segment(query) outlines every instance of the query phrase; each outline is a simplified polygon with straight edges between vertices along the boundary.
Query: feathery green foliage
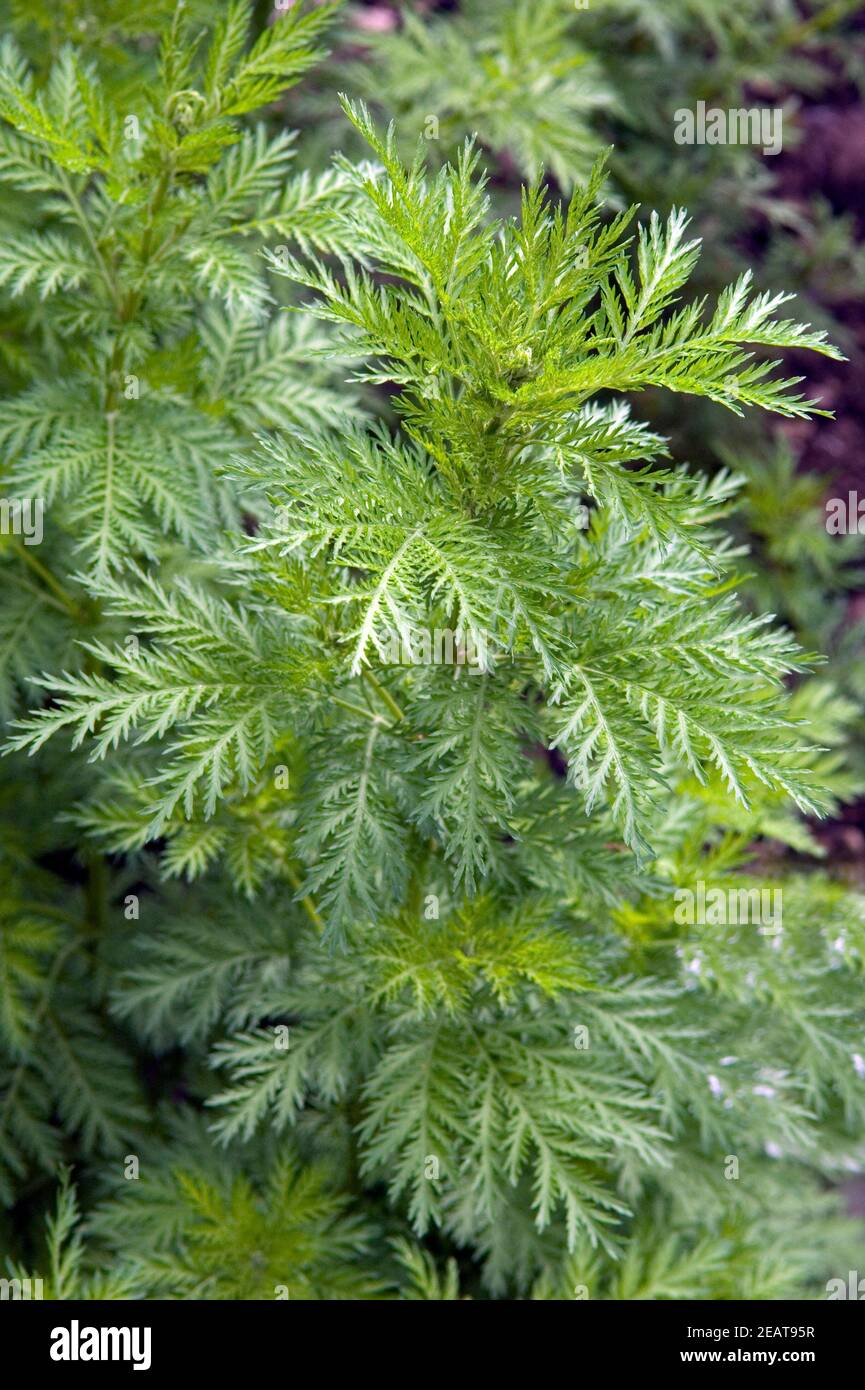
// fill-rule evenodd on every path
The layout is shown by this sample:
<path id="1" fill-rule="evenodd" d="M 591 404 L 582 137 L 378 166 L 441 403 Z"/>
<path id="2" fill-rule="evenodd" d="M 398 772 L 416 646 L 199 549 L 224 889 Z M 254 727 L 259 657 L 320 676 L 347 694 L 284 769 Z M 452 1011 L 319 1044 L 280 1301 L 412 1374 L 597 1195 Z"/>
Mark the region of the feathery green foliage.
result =
<path id="1" fill-rule="evenodd" d="M 36 80 L 10 36 L 2 42 L 0 177 L 6 189 L 0 271 L 0 315 L 10 363 L 9 389 L 0 411 L 6 495 L 41 499 L 52 559 L 47 567 L 14 537 L 19 564 L 4 556 L 2 581 L 11 632 L 26 629 L 25 641 L 4 644 L 4 705 L 8 708 L 31 651 L 30 670 L 65 638 L 63 616 L 77 637 L 99 623 L 74 579 L 79 570 L 104 576 L 131 561 L 165 559 L 179 543 L 191 557 L 211 555 L 225 526 L 238 520 L 235 500 L 216 475 L 216 467 L 254 428 L 307 426 L 353 408 L 351 396 L 336 397 L 325 368 L 302 380 L 308 357 L 322 345 L 321 337 L 294 316 L 276 313 L 258 252 L 263 239 L 293 239 L 305 248 L 334 246 L 325 208 L 342 197 L 340 178 L 291 172 L 294 136 L 285 129 L 271 137 L 263 125 L 240 129 L 237 116 L 275 98 L 316 61 L 332 9 L 295 7 L 248 48 L 249 6 L 233 0 L 203 52 L 179 5 L 163 35 L 158 68 L 149 85 L 116 92 L 88 59 L 66 44 L 45 81 Z"/>
<path id="2" fill-rule="evenodd" d="M 779 315 L 789 295 L 757 291 L 748 272 L 713 297 L 691 292 L 700 250 L 686 217 L 604 210 L 604 165 L 576 135 L 552 170 L 573 193 L 564 206 L 535 178 L 514 217 L 497 215 L 473 143 L 442 164 L 403 158 L 393 126 L 383 136 L 363 103 L 342 102 L 368 156 L 290 175 L 291 139 L 243 119 L 274 100 L 316 59 L 332 8 L 296 6 L 247 43 L 248 7 L 232 3 L 197 46 L 174 11 L 137 141 L 125 138 L 122 85 L 106 77 L 107 39 L 31 75 L 9 44 L 0 173 L 22 192 L 0 260 L 13 389 L 0 409 L 10 492 L 46 500 L 46 551 L 9 536 L 0 573 L 11 594 L 3 702 L 14 717 L 18 682 L 37 692 L 8 733 L 0 838 L 0 1189 L 6 1202 L 35 1183 L 47 1225 L 10 1253 L 9 1270 L 44 1269 L 52 1298 L 808 1298 L 852 1258 L 857 1233 L 825 1186 L 859 1165 L 865 1109 L 862 991 L 865 901 L 825 872 L 812 821 L 861 789 L 843 751 L 857 709 L 782 627 L 738 601 L 745 553 L 729 530 L 742 479 L 677 465 L 663 436 L 631 412 L 647 389 L 748 418 L 755 408 L 797 420 L 824 413 L 774 361 L 789 348 L 841 358 L 824 333 Z M 513 45 L 536 40 L 524 6 L 495 4 L 488 15 Z M 553 158 L 541 122 L 518 148 L 528 171 Z M 42 1185 L 72 1160 L 86 1216 L 64 1175 L 55 1207 Z M 553 98 L 570 111 L 572 63 L 551 77 Z M 701 886 L 717 895 L 709 912 L 683 911 Z M 485 144 L 511 139 L 494 110 Z"/>

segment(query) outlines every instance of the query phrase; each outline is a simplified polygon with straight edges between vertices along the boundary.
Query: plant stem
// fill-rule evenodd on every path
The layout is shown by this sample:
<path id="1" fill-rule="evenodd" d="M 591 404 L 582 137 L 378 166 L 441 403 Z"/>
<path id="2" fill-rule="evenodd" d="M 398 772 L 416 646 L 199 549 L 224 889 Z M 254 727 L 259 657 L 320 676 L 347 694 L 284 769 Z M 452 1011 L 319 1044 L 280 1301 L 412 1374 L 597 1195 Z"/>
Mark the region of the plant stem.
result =
<path id="1" fill-rule="evenodd" d="M 300 901 L 310 919 L 320 933 L 324 932 L 326 925 L 319 913 L 312 899 L 308 896 L 304 896 Z M 289 863 L 284 865 L 286 876 L 297 892 L 301 887 L 301 880 Z"/>
<path id="2" fill-rule="evenodd" d="M 105 932 L 107 925 L 107 889 L 108 885 L 105 861 L 100 854 L 88 855 L 88 880 L 86 890 L 87 916 L 95 934 L 101 937 Z"/>
<path id="3" fill-rule="evenodd" d="M 69 594 L 48 568 L 31 553 L 31 550 L 17 536 L 14 540 L 14 548 L 21 557 L 39 576 L 56 597 L 72 615 L 77 620 L 81 621 L 84 617 L 84 611 Z"/>
<path id="4" fill-rule="evenodd" d="M 336 696 L 332 696 L 332 703 L 341 707 L 355 714 L 361 715 L 366 719 L 376 723 L 382 723 L 383 721 L 381 716 L 364 707 Z"/>
<path id="5" fill-rule="evenodd" d="M 400 707 L 387 690 L 367 668 L 363 672 L 363 676 L 387 706 L 397 721 L 402 721 L 406 718 Z"/>

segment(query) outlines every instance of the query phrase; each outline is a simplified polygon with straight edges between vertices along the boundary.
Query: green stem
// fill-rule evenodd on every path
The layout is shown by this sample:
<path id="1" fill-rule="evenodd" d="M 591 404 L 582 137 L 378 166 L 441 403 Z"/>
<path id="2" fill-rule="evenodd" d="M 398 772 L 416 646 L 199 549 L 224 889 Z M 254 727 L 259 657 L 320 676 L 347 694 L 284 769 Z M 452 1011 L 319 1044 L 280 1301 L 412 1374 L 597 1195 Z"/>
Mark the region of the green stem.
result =
<path id="1" fill-rule="evenodd" d="M 100 250 L 91 225 L 72 183 L 65 171 L 58 169 L 66 196 L 89 245 L 110 297 L 118 313 L 121 313 L 121 302 L 117 285 L 110 273 Z"/>
<path id="2" fill-rule="evenodd" d="M 367 668 L 363 672 L 363 676 L 386 705 L 398 722 L 405 719 L 404 712 L 387 690 Z"/>
<path id="3" fill-rule="evenodd" d="M 19 538 L 14 538 L 14 548 L 21 557 L 40 577 L 55 596 L 78 622 L 84 619 L 84 611 L 67 592 L 62 585 L 45 565 L 32 554 L 30 549 Z"/>
<path id="4" fill-rule="evenodd" d="M 150 260 L 156 218 L 165 200 L 173 177 L 173 166 L 168 164 L 163 169 L 148 210 L 148 219 L 142 239 L 141 248 L 141 262 L 144 267 Z"/>
<path id="5" fill-rule="evenodd" d="M 107 928 L 108 914 L 107 890 L 108 886 L 106 864 L 101 855 L 94 854 L 88 857 L 88 880 L 86 888 L 87 916 L 95 934 L 102 936 Z"/>
<path id="6" fill-rule="evenodd" d="M 369 709 L 336 696 L 332 696 L 332 702 L 350 712 L 362 716 L 366 719 L 376 723 L 382 723 L 382 717 L 376 714 Z"/>
<path id="7" fill-rule="evenodd" d="M 324 932 L 326 925 L 316 908 L 312 899 L 308 896 L 304 896 L 300 901 L 310 919 L 320 933 Z M 286 876 L 296 891 L 300 890 L 301 884 L 300 878 L 290 865 L 286 863 L 284 867 Z"/>

